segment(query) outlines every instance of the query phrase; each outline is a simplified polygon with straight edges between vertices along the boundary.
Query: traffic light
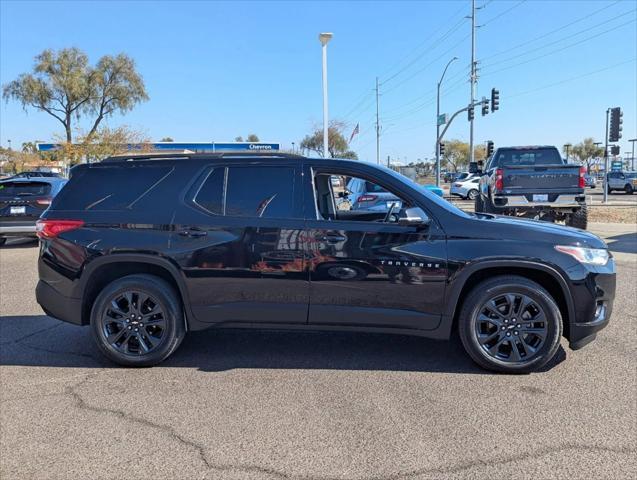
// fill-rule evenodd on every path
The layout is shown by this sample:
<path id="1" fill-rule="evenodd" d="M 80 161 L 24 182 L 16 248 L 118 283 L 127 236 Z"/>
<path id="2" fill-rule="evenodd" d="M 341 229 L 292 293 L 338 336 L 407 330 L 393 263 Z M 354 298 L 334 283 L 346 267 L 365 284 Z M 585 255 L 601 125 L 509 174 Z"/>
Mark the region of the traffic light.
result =
<path id="1" fill-rule="evenodd" d="M 611 145 L 610 152 L 611 150 L 611 155 L 619 155 L 620 153 L 620 146 L 616 145 L 612 146 Z"/>
<path id="2" fill-rule="evenodd" d="M 494 151 L 494 142 L 492 141 L 487 141 L 487 148 L 486 155 L 488 159 L 493 153 Z"/>
<path id="3" fill-rule="evenodd" d="M 474 108 L 472 105 L 470 108 L 469 106 L 467 113 L 468 111 L 468 120 L 471 121 L 474 119 Z"/>
<path id="4" fill-rule="evenodd" d="M 494 112 L 499 109 L 499 90 L 492 88 L 491 93 L 491 112 Z"/>
<path id="5" fill-rule="evenodd" d="M 481 108 L 481 113 L 483 117 L 489 113 L 489 100 L 483 97 Z"/>
<path id="6" fill-rule="evenodd" d="M 620 107 L 616 107 L 611 109 L 610 114 L 610 118 L 609 137 L 608 142 L 616 142 L 622 137 L 622 133 L 623 113 Z"/>
<path id="7" fill-rule="evenodd" d="M 441 142 L 439 144 L 439 154 L 440 156 L 444 156 L 445 148 L 445 144 Z"/>

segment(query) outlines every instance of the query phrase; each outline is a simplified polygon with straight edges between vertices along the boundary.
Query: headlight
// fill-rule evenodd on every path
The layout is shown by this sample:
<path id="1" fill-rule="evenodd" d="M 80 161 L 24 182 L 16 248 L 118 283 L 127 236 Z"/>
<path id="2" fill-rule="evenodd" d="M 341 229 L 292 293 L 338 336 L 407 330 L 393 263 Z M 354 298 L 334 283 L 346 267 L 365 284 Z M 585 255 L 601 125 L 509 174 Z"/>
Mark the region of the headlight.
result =
<path id="1" fill-rule="evenodd" d="M 585 264 L 600 265 L 604 265 L 608 262 L 609 256 L 607 249 L 596 249 L 571 246 L 564 246 L 558 245 L 554 248 L 560 252 L 565 253 L 571 256 L 581 263 Z"/>

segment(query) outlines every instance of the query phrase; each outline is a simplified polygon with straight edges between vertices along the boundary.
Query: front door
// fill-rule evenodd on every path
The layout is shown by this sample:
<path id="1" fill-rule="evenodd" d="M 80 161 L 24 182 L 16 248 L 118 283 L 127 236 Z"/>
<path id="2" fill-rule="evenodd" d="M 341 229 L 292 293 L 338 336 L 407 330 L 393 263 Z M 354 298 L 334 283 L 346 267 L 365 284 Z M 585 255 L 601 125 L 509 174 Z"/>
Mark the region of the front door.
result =
<path id="1" fill-rule="evenodd" d="M 420 227 L 398 225 L 397 219 L 406 208 L 413 207 L 410 200 L 380 185 L 375 189 L 378 194 L 399 201 L 375 202 L 346 202 L 349 192 L 338 187 L 344 183 L 334 178 L 345 175 L 353 178 L 347 184 L 355 184 L 356 174 L 340 171 L 338 175 L 325 171 L 307 169 L 306 176 L 312 178 L 312 199 L 305 205 L 310 207 L 307 215 L 307 260 L 311 279 L 309 323 L 313 324 L 432 330 L 439 327 L 447 272 L 446 263 L 446 244 L 444 234 L 433 221 L 428 226 Z M 367 182 L 377 183 L 372 179 L 363 178 Z M 421 210 L 423 218 L 427 214 Z"/>
<path id="2" fill-rule="evenodd" d="M 306 323 L 309 298 L 309 280 L 304 258 L 302 206 L 302 189 L 298 188 L 300 176 L 300 167 L 285 165 L 216 165 L 210 167 L 193 186 L 176 218 L 176 228 L 171 247 L 184 273 L 193 313 L 199 323 L 260 323 Z"/>

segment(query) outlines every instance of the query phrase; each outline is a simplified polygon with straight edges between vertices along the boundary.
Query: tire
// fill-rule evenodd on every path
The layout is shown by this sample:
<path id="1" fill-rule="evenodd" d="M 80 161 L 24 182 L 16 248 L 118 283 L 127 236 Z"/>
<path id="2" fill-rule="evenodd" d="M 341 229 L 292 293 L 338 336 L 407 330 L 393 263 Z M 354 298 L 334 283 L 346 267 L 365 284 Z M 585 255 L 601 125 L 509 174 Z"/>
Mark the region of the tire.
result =
<path id="1" fill-rule="evenodd" d="M 328 280 L 351 281 L 358 281 L 367 277 L 368 273 L 366 270 L 358 266 L 350 264 L 330 264 L 326 265 L 322 265 L 317 268 L 317 277 Z"/>
<path id="2" fill-rule="evenodd" d="M 583 205 L 580 209 L 570 215 L 569 216 L 566 223 L 569 226 L 585 230 L 587 227 L 588 214 L 587 213 L 587 205 Z"/>
<path id="3" fill-rule="evenodd" d="M 482 213 L 484 210 L 484 202 L 481 194 L 478 194 L 475 198 L 474 208 L 474 212 L 477 213 Z"/>
<path id="4" fill-rule="evenodd" d="M 607 193 L 610 194 L 611 194 L 613 190 L 609 187 L 607 187 Z"/>
<path id="5" fill-rule="evenodd" d="M 107 285 L 100 293 L 94 303 L 91 313 L 90 320 L 93 337 L 100 351 L 108 358 L 119 365 L 131 367 L 147 367 L 159 364 L 176 350 L 185 336 L 185 327 L 182 306 L 179 298 L 172 286 L 162 279 L 152 275 L 138 274 L 118 279 Z M 112 338 L 108 339 L 109 333 Z M 144 333 L 134 333 L 140 331 Z"/>
<path id="6" fill-rule="evenodd" d="M 3 237 L 0 237 L 0 246 L 2 246 L 6 243 L 7 239 Z"/>
<path id="7" fill-rule="evenodd" d="M 547 291 L 535 282 L 521 276 L 498 276 L 482 282 L 475 287 L 466 298 L 458 318 L 459 333 L 464 348 L 473 361 L 483 368 L 497 372 L 510 373 L 529 373 L 540 369 L 553 359 L 559 347 L 563 327 L 561 313 L 555 301 Z M 489 310 L 486 305 L 493 300 L 498 308 Z M 482 321 L 485 312 L 491 312 L 487 321 Z M 507 300 L 512 307 L 502 310 Z"/>
<path id="8" fill-rule="evenodd" d="M 633 194 L 633 189 L 632 185 L 628 184 L 626 184 L 624 188 L 625 193 L 631 195 Z"/>
<path id="9" fill-rule="evenodd" d="M 478 190 L 474 189 L 471 189 L 467 194 L 467 199 L 470 200 L 475 200 L 479 193 Z"/>

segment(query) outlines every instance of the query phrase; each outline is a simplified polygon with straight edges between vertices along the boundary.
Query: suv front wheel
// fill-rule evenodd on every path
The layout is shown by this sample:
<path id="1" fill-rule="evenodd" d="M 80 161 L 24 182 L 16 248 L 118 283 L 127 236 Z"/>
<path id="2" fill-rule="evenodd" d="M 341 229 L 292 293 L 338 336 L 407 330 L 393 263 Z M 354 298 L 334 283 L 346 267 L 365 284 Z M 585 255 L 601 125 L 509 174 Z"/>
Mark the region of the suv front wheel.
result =
<path id="1" fill-rule="evenodd" d="M 523 277 L 515 276 L 499 276 L 482 282 L 473 289 L 465 301 L 459 316 L 459 331 L 461 340 L 466 351 L 477 364 L 484 368 L 504 373 L 529 373 L 546 365 L 556 355 L 562 333 L 562 320 L 559 308 L 549 293 L 537 283 Z"/>
<path id="2" fill-rule="evenodd" d="M 97 297 L 91 312 L 91 324 L 93 336 L 99 348 L 105 356 L 120 365 L 142 367 L 155 365 L 163 361 L 175 351 L 185 336 L 185 328 L 181 305 L 178 296 L 170 284 L 156 276 L 141 274 L 127 276 L 114 281 L 106 286 Z"/>

